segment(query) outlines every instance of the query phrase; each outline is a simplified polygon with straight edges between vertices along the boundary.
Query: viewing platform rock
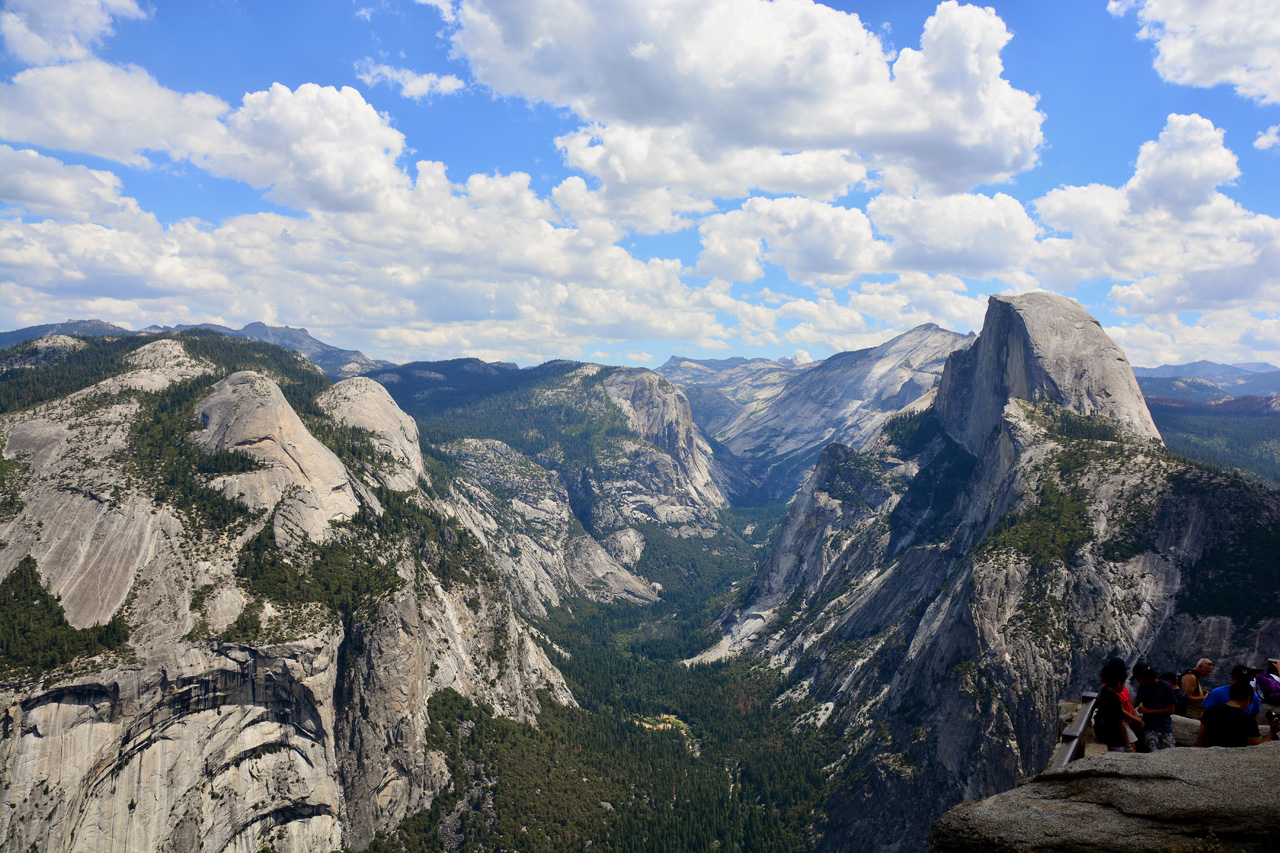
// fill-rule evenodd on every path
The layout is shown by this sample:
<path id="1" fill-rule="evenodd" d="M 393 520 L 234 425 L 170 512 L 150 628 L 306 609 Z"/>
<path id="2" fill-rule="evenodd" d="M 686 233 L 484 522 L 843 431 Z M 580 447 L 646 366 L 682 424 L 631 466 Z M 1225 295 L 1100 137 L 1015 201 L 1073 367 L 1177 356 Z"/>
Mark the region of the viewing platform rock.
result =
<path id="1" fill-rule="evenodd" d="M 1104 746 L 1087 742 L 1083 758 L 1039 774 L 1010 791 L 954 806 L 935 822 L 928 840 L 933 853 L 1213 853 L 1217 851 L 1274 853 L 1280 845 L 1280 741 L 1239 748 L 1195 748 L 1198 721 L 1175 716 L 1174 728 L 1179 747 L 1151 753 L 1107 753 Z M 1070 707 L 1079 703 L 1063 701 L 1059 718 L 1070 720 Z"/>

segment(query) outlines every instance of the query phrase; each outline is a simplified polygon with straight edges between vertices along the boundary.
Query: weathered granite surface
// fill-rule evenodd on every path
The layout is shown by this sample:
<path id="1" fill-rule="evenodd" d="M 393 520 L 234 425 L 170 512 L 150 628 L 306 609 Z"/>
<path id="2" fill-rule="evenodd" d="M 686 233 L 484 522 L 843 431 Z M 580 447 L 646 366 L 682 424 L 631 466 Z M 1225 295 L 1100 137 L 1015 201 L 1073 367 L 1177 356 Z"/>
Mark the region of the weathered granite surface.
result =
<path id="1" fill-rule="evenodd" d="M 940 382 L 936 408 L 945 429 L 972 454 L 982 455 L 992 434 L 998 431 L 1008 399 L 1050 400 L 1080 415 L 1100 415 L 1116 421 L 1141 438 L 1160 439 L 1125 354 L 1103 331 L 1097 321 L 1072 299 L 1045 292 L 1034 292 L 1012 297 L 991 297 L 981 336 L 975 345 L 949 360 Z"/>
<path id="2" fill-rule="evenodd" d="M 1149 754 L 1107 754 L 1077 761 L 1060 770 L 1044 772 L 1010 791 L 949 809 L 933 826 L 928 842 L 934 853 L 1086 853 L 1161 853 L 1202 843 L 1212 835 L 1224 850 L 1270 853 L 1280 837 L 1280 793 L 1271 781 L 1280 773 L 1280 742 L 1238 749 L 1171 749 Z"/>
<path id="3" fill-rule="evenodd" d="M 336 384 L 319 396 L 317 403 L 323 410 L 341 424 L 371 432 L 377 452 L 387 455 L 389 464 L 374 465 L 377 476 L 387 488 L 398 491 L 409 491 L 417 488 L 419 478 L 425 476 L 417 423 L 399 408 L 383 386 L 366 377 L 355 377 Z"/>
<path id="4" fill-rule="evenodd" d="M 161 338 L 134 352 L 128 371 L 64 398 L 0 417 L 4 458 L 21 460 L 11 486 L 22 503 L 14 516 L 0 520 L 0 578 L 29 553 L 36 557 L 44 581 L 61 599 L 71 624 L 84 628 L 123 612 L 132 630 L 127 651 L 85 660 L 41 678 L 12 677 L 0 683 L 0 851 L 260 851 L 323 851 L 361 845 L 412 810 L 427 807 L 449 778 L 442 758 L 421 748 L 427 700 L 447 686 L 520 720 L 533 718 L 543 689 L 556 702 L 573 702 L 560 674 L 535 641 L 502 577 L 443 588 L 430 572 L 407 562 L 394 566 L 405 584 L 344 624 L 322 606 L 258 601 L 264 639 L 252 645 L 207 639 L 232 624 L 252 597 L 233 571 L 240 548 L 267 520 L 265 515 L 236 530 L 203 530 L 154 496 L 123 451 L 145 396 L 214 368 L 190 358 L 179 340 Z M 198 407 L 204 421 L 190 424 L 203 447 L 249 453 L 267 468 L 214 482 L 253 507 L 275 508 L 280 541 L 301 543 L 330 536 L 329 521 L 349 517 L 372 497 L 359 478 L 307 430 L 271 378 L 240 372 L 222 380 Z M 376 468 L 391 483 L 412 484 L 414 501 L 431 500 L 417 488 L 421 462 L 410 420 L 394 409 L 380 421 L 365 409 L 349 413 L 349 421 L 384 443 Z M 348 403 L 372 397 L 351 386 Z"/>
<path id="5" fill-rule="evenodd" d="M 332 452 L 309 433 L 276 384 L 267 377 L 249 370 L 233 374 L 215 385 L 212 394 L 200 403 L 196 412 L 205 429 L 193 435 L 191 440 L 207 452 L 233 450 L 250 455 L 264 466 L 258 470 L 220 477 L 210 483 L 227 495 L 257 509 L 277 508 L 274 523 L 277 542 L 322 541 L 328 536 L 330 522 L 352 518 L 360 506 L 345 466 Z"/>
<path id="6" fill-rule="evenodd" d="M 822 362 L 801 364 L 775 362 L 761 359 L 712 362 L 673 359 L 657 371 L 685 388 L 693 404 L 694 418 L 743 466 L 746 482 L 727 481 L 728 488 L 762 488 L 779 501 L 789 499 L 806 478 L 822 448 L 834 441 L 859 449 L 896 412 L 935 386 L 950 353 L 971 343 L 972 338 L 927 323 L 870 349 L 835 354 Z"/>

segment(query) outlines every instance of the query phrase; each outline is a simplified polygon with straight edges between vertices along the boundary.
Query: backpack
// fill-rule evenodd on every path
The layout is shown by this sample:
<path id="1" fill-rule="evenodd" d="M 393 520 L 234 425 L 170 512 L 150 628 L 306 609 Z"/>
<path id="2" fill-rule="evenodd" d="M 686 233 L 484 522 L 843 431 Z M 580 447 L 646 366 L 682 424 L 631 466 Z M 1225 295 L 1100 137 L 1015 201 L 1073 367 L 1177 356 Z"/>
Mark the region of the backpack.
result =
<path id="1" fill-rule="evenodd" d="M 1261 673 L 1256 677 L 1255 684 L 1257 691 L 1263 702 L 1273 705 L 1280 705 L 1280 680 L 1268 673 Z"/>

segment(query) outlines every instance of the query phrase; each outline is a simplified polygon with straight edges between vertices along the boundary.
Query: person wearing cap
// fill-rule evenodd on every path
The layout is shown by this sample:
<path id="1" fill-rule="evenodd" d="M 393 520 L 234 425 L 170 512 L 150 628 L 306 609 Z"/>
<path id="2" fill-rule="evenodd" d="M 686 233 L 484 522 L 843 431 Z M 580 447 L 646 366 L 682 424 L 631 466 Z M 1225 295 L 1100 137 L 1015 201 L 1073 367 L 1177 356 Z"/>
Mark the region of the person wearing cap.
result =
<path id="1" fill-rule="evenodd" d="M 1211 691 L 1202 702 L 1202 706 L 1205 711 L 1214 706 L 1227 704 L 1230 700 L 1231 688 L 1236 684 L 1242 683 L 1249 687 L 1251 700 L 1246 707 L 1246 711 L 1256 724 L 1258 715 L 1261 709 L 1261 703 L 1253 689 L 1251 682 L 1257 671 L 1247 666 L 1237 665 L 1232 670 L 1230 674 L 1232 685 L 1219 687 Z"/>
<path id="2" fill-rule="evenodd" d="M 1181 678 L 1181 687 L 1186 692 L 1188 700 L 1187 711 L 1187 716 L 1194 719 L 1199 719 L 1203 712 L 1202 704 L 1208 693 L 1202 682 L 1213 672 L 1214 664 L 1210 659 L 1201 658 L 1194 668 L 1185 670 Z"/>
<path id="3" fill-rule="evenodd" d="M 1173 689 L 1169 684 L 1159 679 L 1157 671 L 1145 663 L 1140 662 L 1134 666 L 1134 678 L 1139 684 L 1135 698 L 1137 703 L 1136 711 L 1145 721 L 1142 735 L 1147 751 L 1152 752 L 1176 746 L 1171 717 L 1175 709 L 1176 701 Z"/>
<path id="4" fill-rule="evenodd" d="M 1256 702 L 1251 685 L 1245 680 L 1238 680 L 1226 688 L 1229 697 L 1227 702 L 1210 706 L 1205 709 L 1197 739 L 1197 745 L 1201 747 L 1240 747 L 1259 744 L 1264 741 L 1275 741 L 1280 727 L 1280 720 L 1272 721 L 1266 738 L 1259 737 L 1258 725 L 1246 709 L 1251 699 Z"/>

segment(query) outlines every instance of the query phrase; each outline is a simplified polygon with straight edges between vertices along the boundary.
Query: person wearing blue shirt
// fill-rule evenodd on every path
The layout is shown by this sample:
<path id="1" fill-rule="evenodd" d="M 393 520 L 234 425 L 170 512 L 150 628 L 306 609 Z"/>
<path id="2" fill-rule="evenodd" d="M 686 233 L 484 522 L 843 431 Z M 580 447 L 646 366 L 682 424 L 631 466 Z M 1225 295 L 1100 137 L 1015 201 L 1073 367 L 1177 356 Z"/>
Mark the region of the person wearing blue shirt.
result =
<path id="1" fill-rule="evenodd" d="M 1203 708 L 1207 709 L 1216 705 L 1226 705 L 1230 700 L 1230 686 L 1223 686 L 1211 690 L 1203 702 Z M 1247 684 L 1251 681 L 1254 671 L 1244 665 L 1237 665 L 1232 670 L 1230 676 L 1233 683 L 1242 682 Z M 1244 710 L 1256 721 L 1261 708 L 1260 698 L 1254 692 L 1250 703 Z"/>

